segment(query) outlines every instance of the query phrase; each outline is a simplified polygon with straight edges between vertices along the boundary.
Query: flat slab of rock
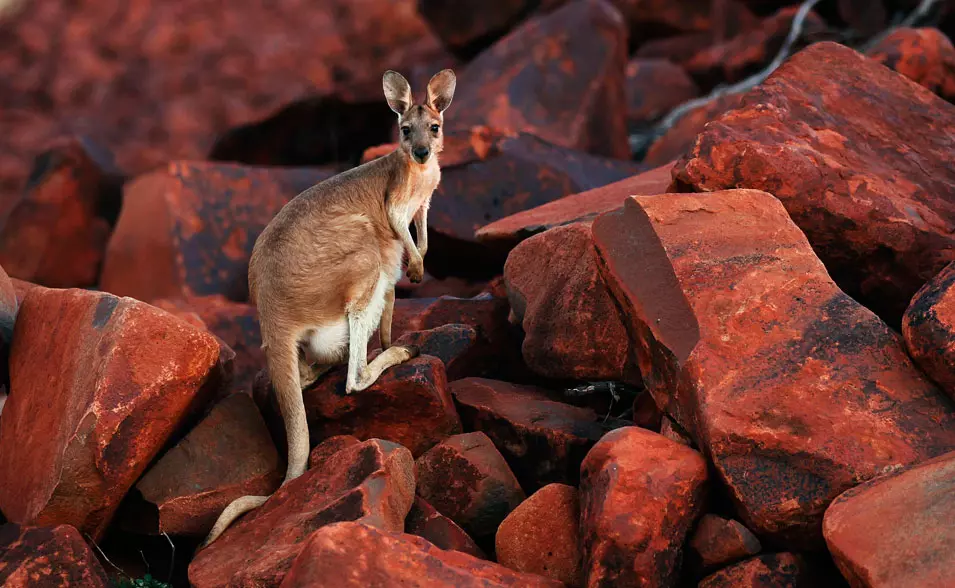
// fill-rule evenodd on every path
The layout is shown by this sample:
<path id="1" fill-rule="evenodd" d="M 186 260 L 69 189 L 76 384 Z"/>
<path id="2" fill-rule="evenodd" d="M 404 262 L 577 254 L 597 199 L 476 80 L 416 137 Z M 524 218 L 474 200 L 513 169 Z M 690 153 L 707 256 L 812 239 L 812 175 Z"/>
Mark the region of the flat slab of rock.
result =
<path id="1" fill-rule="evenodd" d="M 474 59 L 458 76 L 468 81 L 455 96 L 455 112 L 449 123 L 454 128 L 468 128 L 478 124 L 516 132 L 529 132 L 556 145 L 621 159 L 629 159 L 625 116 L 624 73 L 627 50 L 627 31 L 619 10 L 604 0 L 576 0 L 548 14 L 531 18 Z M 539 48 L 546 45 L 549 49 L 542 53 Z"/>
<path id="2" fill-rule="evenodd" d="M 593 410 L 554 401 L 537 388 L 478 378 L 468 378 L 451 383 L 451 390 L 466 430 L 483 431 L 500 450 L 525 489 L 535 489 L 552 482 L 578 484 L 580 465 L 590 448 L 609 430 Z"/>
<path id="3" fill-rule="evenodd" d="M 650 195 L 664 193 L 672 180 L 671 173 L 674 161 L 659 167 L 606 185 L 570 195 L 506 217 L 486 225 L 477 230 L 476 237 L 479 242 L 510 251 L 521 241 L 555 227 L 593 219 L 600 214 L 619 208 L 627 197 L 635 195 Z"/>
<path id="4" fill-rule="evenodd" d="M 515 572 L 503 566 L 456 551 L 445 551 L 414 535 L 392 534 L 362 523 L 338 523 L 323 527 L 313 534 L 282 584 L 281 588 L 350 588 L 364 588 L 374 586 L 409 586 L 443 588 L 558 588 L 564 584 L 537 576 Z"/>
<path id="5" fill-rule="evenodd" d="M 624 427 L 607 434 L 590 452 L 581 467 L 580 502 L 581 515 L 580 522 L 584 581 L 586 586 L 674 586 L 679 576 L 679 565 L 684 542 L 688 533 L 703 507 L 707 465 L 701 454 L 652 432 L 636 427 Z"/>
<path id="6" fill-rule="evenodd" d="M 945 34 L 934 28 L 914 28 L 902 27 L 893 31 L 865 53 L 868 57 L 898 72 L 950 102 L 955 100 L 955 47 Z"/>
<path id="7" fill-rule="evenodd" d="M 950 453 L 894 474 L 874 480 L 850 490 L 838 497 L 826 512 L 824 526 L 826 541 L 840 570 L 853 587 L 915 588 L 925 586 L 944 586 L 952 581 L 952 570 L 955 563 L 955 529 L 951 523 L 955 518 L 955 453 Z"/>
<path id="8" fill-rule="evenodd" d="M 480 374 L 487 368 L 487 364 L 493 361 L 494 352 L 479 335 L 476 328 L 463 324 L 448 324 L 434 329 L 406 332 L 394 342 L 394 346 L 416 346 L 422 356 L 430 356 L 440 359 L 444 365 L 446 374 L 449 381 Z"/>
<path id="9" fill-rule="evenodd" d="M 735 188 L 762 189 L 778 197 L 842 289 L 896 327 L 915 292 L 955 257 L 955 107 L 918 85 L 844 46 L 824 41 L 795 54 L 765 82 L 742 97 L 741 106 L 709 124 L 674 170 L 675 186 L 681 191 L 707 192 Z"/>
<path id="10" fill-rule="evenodd" d="M 46 587 L 55 588 L 104 588 L 109 585 L 107 575 L 92 550 L 74 527 L 67 525 L 51 527 L 24 527 L 11 523 L 0 525 L 0 584 L 10 588 Z"/>
<path id="11" fill-rule="evenodd" d="M 281 482 L 279 457 L 268 430 L 251 396 L 237 392 L 225 398 L 181 441 L 161 458 L 136 485 L 140 495 L 156 513 L 155 525 L 144 530 L 149 532 L 179 535 L 206 536 L 222 510 L 235 499 L 247 495 L 270 495 Z"/>
<path id="12" fill-rule="evenodd" d="M 284 485 L 262 506 L 238 520 L 210 545 L 198 553 L 189 567 L 189 582 L 196 588 L 242 585 L 279 585 L 315 530 L 335 522 L 360 520 L 390 533 L 400 533 L 413 500 L 415 484 L 414 461 L 408 449 L 386 441 L 371 440 L 356 444 L 347 444 L 337 452 L 324 458 L 317 467 Z"/>
<path id="13" fill-rule="evenodd" d="M 122 211 L 106 252 L 100 283 L 101 290 L 149 302 L 160 299 L 221 294 L 232 301 L 247 301 L 248 263 L 255 240 L 275 214 L 298 193 L 332 175 L 319 169 L 249 167 L 231 164 L 179 161 L 138 177 L 126 185 Z"/>
<path id="14" fill-rule="evenodd" d="M 137 300 L 88 291 L 35 288 L 28 292 L 20 307 L 10 360 L 11 393 L 0 418 L 0 510 L 13 522 L 35 525 L 70 524 L 97 539 L 103 534 L 121 500 L 169 440 L 217 394 L 223 381 L 219 344 L 213 336 Z"/>
<path id="15" fill-rule="evenodd" d="M 516 571 L 535 574 L 557 580 L 569 586 L 578 586 L 582 581 L 579 538 L 579 501 L 577 489 L 563 484 L 550 484 L 538 490 L 507 516 L 499 527 L 495 539 L 495 553 L 499 563 Z"/>
<path id="16" fill-rule="evenodd" d="M 638 370 L 634 369 L 633 352 L 613 297 L 607 288 L 598 268 L 589 221 L 552 229 L 523 241 L 508 256 L 504 269 L 504 278 L 515 321 L 522 325 L 525 335 L 522 345 L 523 358 L 532 371 L 547 378 L 592 381 L 612 381 L 641 382 Z"/>
<path id="17" fill-rule="evenodd" d="M 482 431 L 452 436 L 434 447 L 417 459 L 418 493 L 441 513 L 450 518 L 477 540 L 493 536 L 499 524 L 525 497 L 523 490 L 503 457 L 488 437 Z"/>
<path id="18" fill-rule="evenodd" d="M 464 530 L 449 518 L 440 513 L 425 500 L 417 495 L 405 522 L 405 532 L 412 535 L 416 535 L 428 541 L 441 549 L 460 551 L 481 559 L 488 559 L 484 552 Z"/>
<path id="19" fill-rule="evenodd" d="M 910 354 L 917 364 L 951 397 L 955 400 L 955 261 L 927 283 L 917 292 L 903 318 L 902 333 Z"/>
<path id="20" fill-rule="evenodd" d="M 897 466 L 921 461 L 955 448 L 955 418 L 950 401 L 912 364 L 896 332 L 838 288 L 780 202 L 764 191 L 736 190 L 703 194 L 668 195 L 632 198 L 621 212 L 607 214 L 594 222 L 594 234 L 605 277 L 627 317 L 648 389 L 665 412 L 692 435 L 726 485 L 742 522 L 760 537 L 771 537 L 787 548 L 821 548 L 821 518 L 828 504 L 845 490 Z"/>

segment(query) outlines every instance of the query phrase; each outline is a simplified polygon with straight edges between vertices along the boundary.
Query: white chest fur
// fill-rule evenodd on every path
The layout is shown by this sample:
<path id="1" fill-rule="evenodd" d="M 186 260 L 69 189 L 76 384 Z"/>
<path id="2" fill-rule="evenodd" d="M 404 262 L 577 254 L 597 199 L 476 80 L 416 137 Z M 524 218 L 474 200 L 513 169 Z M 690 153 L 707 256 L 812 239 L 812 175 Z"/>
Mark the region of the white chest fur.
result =
<path id="1" fill-rule="evenodd" d="M 410 224 L 416 212 L 423 206 L 427 206 L 433 193 L 440 181 L 440 168 L 433 157 L 427 164 L 422 166 L 414 165 L 407 174 L 393 196 L 399 217 L 406 223 Z"/>

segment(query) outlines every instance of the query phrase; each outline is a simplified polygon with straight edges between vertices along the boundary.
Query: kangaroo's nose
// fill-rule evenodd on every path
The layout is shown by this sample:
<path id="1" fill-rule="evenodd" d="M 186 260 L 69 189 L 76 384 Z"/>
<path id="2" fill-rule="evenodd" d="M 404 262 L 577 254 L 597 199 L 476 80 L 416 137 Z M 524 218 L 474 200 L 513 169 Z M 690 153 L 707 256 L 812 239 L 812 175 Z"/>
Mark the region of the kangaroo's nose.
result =
<path id="1" fill-rule="evenodd" d="M 423 161 L 427 158 L 430 153 L 429 148 L 425 147 L 418 147 L 413 150 L 413 154 L 418 161 Z"/>

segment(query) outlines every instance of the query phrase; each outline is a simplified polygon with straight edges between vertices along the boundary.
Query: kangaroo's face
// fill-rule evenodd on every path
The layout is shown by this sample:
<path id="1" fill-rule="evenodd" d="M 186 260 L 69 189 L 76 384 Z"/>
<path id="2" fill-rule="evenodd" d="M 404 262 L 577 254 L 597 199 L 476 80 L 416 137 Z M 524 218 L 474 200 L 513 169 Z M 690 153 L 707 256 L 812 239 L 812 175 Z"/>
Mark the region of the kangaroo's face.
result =
<path id="1" fill-rule="evenodd" d="M 386 72 L 383 79 L 383 88 L 388 105 L 399 116 L 399 149 L 409 158 L 419 164 L 426 164 L 431 157 L 442 151 L 444 131 L 443 126 L 443 113 L 451 103 L 457 79 L 451 70 L 443 70 L 434 76 L 428 84 L 427 99 L 423 104 L 414 104 L 409 84 L 403 76 L 393 71 Z"/>

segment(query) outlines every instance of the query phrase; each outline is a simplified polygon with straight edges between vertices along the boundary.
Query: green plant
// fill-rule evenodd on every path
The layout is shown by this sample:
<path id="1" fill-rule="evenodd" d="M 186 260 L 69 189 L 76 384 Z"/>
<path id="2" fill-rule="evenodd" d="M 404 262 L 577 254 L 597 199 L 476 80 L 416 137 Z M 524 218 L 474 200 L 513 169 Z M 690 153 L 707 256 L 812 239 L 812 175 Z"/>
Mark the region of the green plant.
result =
<path id="1" fill-rule="evenodd" d="M 155 579 L 148 574 L 145 574 L 143 578 L 135 579 L 129 578 L 114 582 L 113 584 L 114 588 L 173 588 L 170 584 Z"/>

